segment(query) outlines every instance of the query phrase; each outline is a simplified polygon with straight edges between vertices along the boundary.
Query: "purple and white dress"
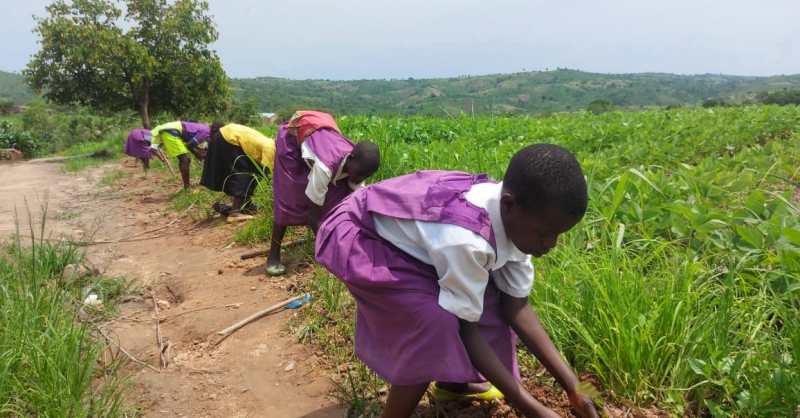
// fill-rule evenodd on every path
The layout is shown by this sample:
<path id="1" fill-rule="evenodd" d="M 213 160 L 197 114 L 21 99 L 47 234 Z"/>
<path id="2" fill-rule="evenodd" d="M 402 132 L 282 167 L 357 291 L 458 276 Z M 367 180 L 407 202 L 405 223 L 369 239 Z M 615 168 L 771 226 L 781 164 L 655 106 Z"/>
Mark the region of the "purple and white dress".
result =
<path id="1" fill-rule="evenodd" d="M 152 135 L 150 130 L 144 129 L 134 129 L 129 134 L 124 149 L 124 153 L 132 157 L 147 160 L 151 159 L 151 145 Z"/>
<path id="2" fill-rule="evenodd" d="M 285 123 L 280 126 L 275 139 L 276 147 L 273 175 L 273 218 L 276 225 L 290 226 L 308 224 L 310 198 L 306 194 L 311 168 L 305 160 L 297 137 L 288 131 Z M 339 133 L 331 129 L 321 128 L 308 135 L 303 144 L 308 146 L 317 160 L 336 173 L 354 147 L 354 143 Z M 328 186 L 322 207 L 323 217 L 351 191 L 348 181 L 333 181 Z"/>
<path id="3" fill-rule="evenodd" d="M 515 297 L 527 297 L 533 284 L 533 269 L 528 256 L 520 252 L 506 236 L 500 215 L 500 199 L 502 184 L 489 180 L 485 174 L 477 176 L 460 172 L 420 171 L 413 174 L 386 180 L 355 191 L 330 212 L 321 224 L 316 241 L 316 259 L 344 283 L 357 301 L 356 355 L 390 384 L 407 385 L 436 381 L 457 382 L 480 382 L 485 380 L 472 365 L 459 334 L 459 318 L 478 323 L 480 331 L 507 369 L 519 380 L 515 351 L 516 336 L 502 317 L 499 304 L 499 290 Z"/>

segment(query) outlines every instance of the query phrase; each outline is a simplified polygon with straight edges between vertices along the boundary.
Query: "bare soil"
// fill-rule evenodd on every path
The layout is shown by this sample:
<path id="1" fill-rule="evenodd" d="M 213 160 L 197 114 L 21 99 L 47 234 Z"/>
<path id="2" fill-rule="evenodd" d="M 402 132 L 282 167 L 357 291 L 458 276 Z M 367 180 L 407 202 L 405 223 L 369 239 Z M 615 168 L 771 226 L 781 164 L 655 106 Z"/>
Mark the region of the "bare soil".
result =
<path id="1" fill-rule="evenodd" d="M 108 334 L 135 357 L 159 370 L 155 371 L 133 363 L 128 367 L 134 373 L 129 403 L 140 406 L 146 417 L 342 417 L 345 411 L 329 397 L 330 381 L 329 371 L 318 367 L 310 349 L 298 344 L 287 332 L 286 321 L 297 311 L 283 310 L 247 325 L 216 346 L 207 343 L 209 336 L 256 312 L 294 296 L 283 289 L 293 278 L 268 279 L 263 272 L 263 257 L 240 261 L 240 254 L 257 249 L 231 245 L 233 227 L 219 220 L 194 222 L 181 214 L 167 211 L 167 206 L 180 187 L 179 180 L 163 181 L 152 175 L 145 175 L 127 159 L 125 163 L 84 170 L 78 174 L 62 174 L 58 160 L 34 161 L 0 164 L 0 239 L 8 239 L 16 230 L 15 210 L 24 226 L 28 223 L 28 209 L 37 226 L 43 212 L 40 203 L 47 195 L 46 238 L 89 239 L 97 243 L 89 247 L 87 258 L 107 275 L 135 279 L 142 291 L 134 293 L 122 307 Z M 104 187 L 98 183 L 109 170 L 120 170 L 133 176 L 117 180 L 114 187 Z M 161 370 L 157 333 L 160 329 L 163 345 L 169 344 L 169 365 Z M 159 316 L 162 321 L 157 329 L 153 298 L 160 301 Z M 21 235 L 30 235 L 28 228 L 23 226 Z"/>
<path id="2" fill-rule="evenodd" d="M 233 245 L 233 227 L 221 219 L 193 221 L 185 214 L 166 210 L 180 188 L 180 180 L 157 174 L 145 174 L 129 158 L 125 162 L 85 170 L 78 174 L 61 174 L 57 159 L 0 164 L 0 240 L 8 239 L 16 230 L 16 213 L 30 212 L 33 221 L 41 219 L 41 201 L 47 200 L 46 237 L 92 240 L 86 256 L 108 276 L 120 276 L 135 281 L 140 290 L 128 297 L 108 332 L 129 354 L 157 370 L 130 363 L 127 369 L 133 373 L 129 404 L 139 406 L 146 417 L 343 417 L 346 411 L 329 396 L 339 373 L 335 365 L 328 364 L 318 348 L 300 345 L 288 332 L 287 322 L 297 311 L 283 310 L 247 325 L 217 345 L 213 334 L 256 312 L 295 296 L 296 284 L 313 276 L 313 266 L 294 265 L 286 277 L 270 278 L 263 273 L 264 258 L 240 259 L 241 254 L 262 248 Z M 516 418 L 518 412 L 502 402 L 486 403 L 465 400 L 445 403 L 423 402 L 417 410 L 418 417 L 457 417 Z M 563 416 L 575 416 L 563 391 L 555 391 L 533 377 L 537 371 L 524 371 L 525 384 L 536 398 Z M 616 417 L 668 417 L 663 411 L 611 405 Z M 113 170 L 126 173 L 111 186 L 103 186 L 100 181 Z M 166 350 L 167 368 L 160 365 L 159 331 Z M 28 224 L 27 213 L 18 220 Z M 23 236 L 31 233 L 23 228 Z"/>

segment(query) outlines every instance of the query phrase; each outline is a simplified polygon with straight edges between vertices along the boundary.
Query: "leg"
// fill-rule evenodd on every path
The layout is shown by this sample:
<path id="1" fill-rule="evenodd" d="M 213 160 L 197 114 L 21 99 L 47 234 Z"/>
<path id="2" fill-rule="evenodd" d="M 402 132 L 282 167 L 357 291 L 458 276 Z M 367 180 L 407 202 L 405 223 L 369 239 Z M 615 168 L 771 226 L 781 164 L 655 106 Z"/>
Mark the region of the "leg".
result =
<path id="1" fill-rule="evenodd" d="M 177 157 L 179 161 L 179 168 L 183 182 L 185 190 L 190 188 L 190 169 L 191 159 L 188 154 L 182 154 Z"/>
<path id="2" fill-rule="evenodd" d="M 268 259 L 265 267 L 269 275 L 274 276 L 281 275 L 286 272 L 286 267 L 281 264 L 280 254 L 282 241 L 284 237 L 287 227 L 273 223 L 270 251 L 268 255 Z"/>
<path id="3" fill-rule="evenodd" d="M 241 209 L 245 201 L 245 197 L 234 196 L 231 208 L 231 212 L 239 212 Z"/>
<path id="4" fill-rule="evenodd" d="M 250 196 L 245 196 L 243 197 L 234 197 L 232 202 L 231 211 L 237 211 L 241 213 L 249 214 L 251 215 L 255 213 L 255 208 Z"/>
<path id="5" fill-rule="evenodd" d="M 396 385 L 392 385 L 389 391 L 386 403 L 384 409 L 379 418 L 406 418 L 410 417 L 416 408 L 430 383 L 424 383 L 422 384 L 402 386 Z"/>
<path id="6" fill-rule="evenodd" d="M 150 168 L 149 163 L 149 159 L 141 159 L 143 165 L 143 169 L 144 171 L 148 171 Z"/>

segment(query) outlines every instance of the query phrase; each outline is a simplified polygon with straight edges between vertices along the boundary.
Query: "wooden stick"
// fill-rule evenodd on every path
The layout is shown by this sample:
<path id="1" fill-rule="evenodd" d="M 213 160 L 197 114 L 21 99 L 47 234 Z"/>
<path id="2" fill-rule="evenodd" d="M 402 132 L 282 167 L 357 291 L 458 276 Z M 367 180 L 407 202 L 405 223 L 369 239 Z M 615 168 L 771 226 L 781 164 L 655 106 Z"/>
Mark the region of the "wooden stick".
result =
<path id="1" fill-rule="evenodd" d="M 266 249 L 260 250 L 248 253 L 242 254 L 241 256 L 241 260 L 253 258 L 265 255 L 269 253 L 270 247 Z M 288 247 L 302 243 L 307 241 L 307 238 L 303 238 L 301 239 L 295 240 L 282 244 L 282 247 Z"/>
<path id="2" fill-rule="evenodd" d="M 244 302 L 238 303 L 216 306 L 212 306 L 200 308 L 182 312 L 168 316 L 162 317 L 160 322 L 165 322 L 170 319 L 183 315 L 211 309 L 222 308 L 238 308 L 245 303 Z"/>
<path id="3" fill-rule="evenodd" d="M 156 318 L 157 337 L 157 341 L 159 349 L 159 354 L 161 365 L 162 367 L 166 367 L 166 364 L 164 356 L 164 350 L 161 332 L 160 329 L 159 313 L 158 309 L 157 302 L 155 295 L 155 289 L 151 289 L 151 295 L 155 312 Z"/>
<path id="4" fill-rule="evenodd" d="M 172 175 L 175 176 L 176 174 L 169 161 L 167 157 L 164 155 L 162 150 L 156 148 L 156 152 L 160 159 L 164 162 L 165 162 L 169 169 Z"/>
<path id="5" fill-rule="evenodd" d="M 153 232 L 155 232 L 168 227 L 172 225 L 180 219 L 181 218 L 177 218 L 167 224 L 157 228 L 151 229 L 138 233 L 119 239 L 118 241 L 123 242 L 121 241 L 126 241 L 135 237 L 139 236 Z"/>
<path id="6" fill-rule="evenodd" d="M 158 373 L 161 371 L 148 364 L 139 360 L 135 357 L 122 348 L 121 345 L 112 340 L 105 332 L 98 328 L 98 330 L 108 341 L 112 343 L 123 353 L 130 359 L 135 362 L 143 365 L 149 368 Z"/>
<path id="7" fill-rule="evenodd" d="M 161 353 L 162 361 L 164 364 L 166 368 L 171 361 L 171 356 L 170 352 L 171 346 L 171 340 L 168 340 L 163 349 Z"/>
<path id="8" fill-rule="evenodd" d="M 309 294 L 304 294 L 292 298 L 255 313 L 248 317 L 225 329 L 212 334 L 209 339 L 215 335 L 219 335 L 223 337 L 211 345 L 217 345 L 234 332 L 248 324 L 284 307 L 294 301 L 303 299 L 305 297 Z"/>

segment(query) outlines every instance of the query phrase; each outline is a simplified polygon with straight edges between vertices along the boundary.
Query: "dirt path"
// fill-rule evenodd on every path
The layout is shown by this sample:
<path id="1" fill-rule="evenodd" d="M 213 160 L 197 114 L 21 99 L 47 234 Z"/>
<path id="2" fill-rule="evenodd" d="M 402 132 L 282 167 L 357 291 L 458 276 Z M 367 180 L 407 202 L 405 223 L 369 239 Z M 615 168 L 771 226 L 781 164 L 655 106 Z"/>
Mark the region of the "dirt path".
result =
<path id="1" fill-rule="evenodd" d="M 216 346 L 209 345 L 206 337 L 260 310 L 294 296 L 285 290 L 304 278 L 297 274 L 278 279 L 267 278 L 263 273 L 263 257 L 242 261 L 239 256 L 253 248 L 231 247 L 232 227 L 220 222 L 194 222 L 179 213 L 166 211 L 174 190 L 152 181 L 133 166 L 115 165 L 86 170 L 79 174 L 61 174 L 59 162 L 31 162 L 0 164 L 0 239 L 6 240 L 15 230 L 14 210 L 23 211 L 26 198 L 34 220 L 40 219 L 39 198 L 48 192 L 47 232 L 51 236 L 88 237 L 97 243 L 89 248 L 88 258 L 108 275 L 135 279 L 141 288 L 152 288 L 160 303 L 160 330 L 164 343 L 170 342 L 168 367 L 158 372 L 148 369 L 139 370 L 132 379 L 131 401 L 139 405 L 147 417 L 342 417 L 344 411 L 329 399 L 330 377 L 324 369 L 317 366 L 316 355 L 287 335 L 287 321 L 296 311 L 284 310 L 246 326 Z M 152 291 L 145 290 L 124 305 L 111 334 L 128 352 L 159 369 L 159 352 Z M 100 181 L 111 169 L 132 175 L 117 181 L 114 187 L 101 186 Z"/>

